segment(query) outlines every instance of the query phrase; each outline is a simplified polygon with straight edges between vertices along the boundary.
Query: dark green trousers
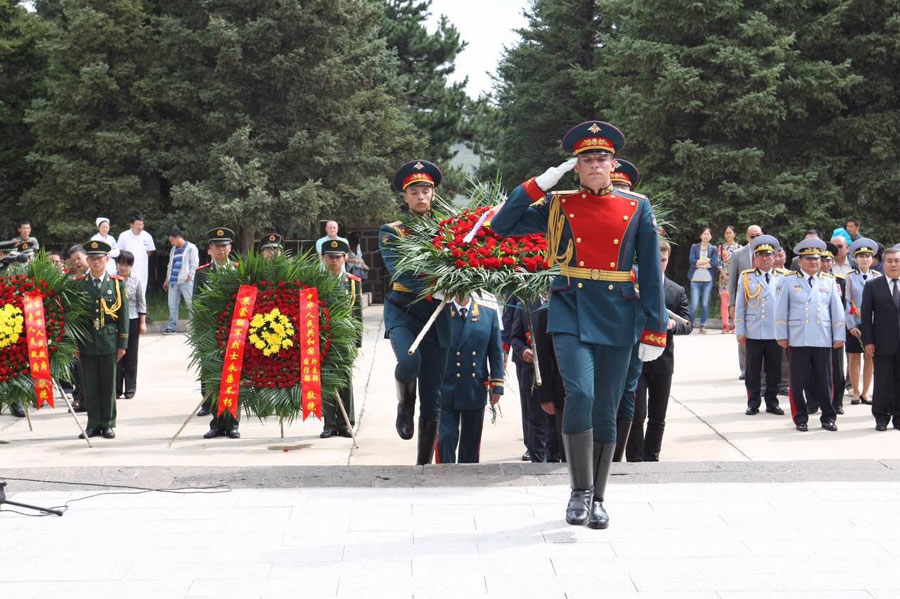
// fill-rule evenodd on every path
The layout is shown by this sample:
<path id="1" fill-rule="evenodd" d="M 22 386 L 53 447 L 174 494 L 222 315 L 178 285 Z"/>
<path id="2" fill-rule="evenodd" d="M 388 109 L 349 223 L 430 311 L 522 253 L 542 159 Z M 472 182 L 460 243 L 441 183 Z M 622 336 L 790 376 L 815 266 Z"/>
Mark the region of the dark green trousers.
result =
<path id="1" fill-rule="evenodd" d="M 81 354 L 80 358 L 83 394 L 83 399 L 88 417 L 88 427 L 99 428 L 116 428 L 116 370 L 117 362 L 115 353 L 107 355 L 89 355 Z"/>
<path id="2" fill-rule="evenodd" d="M 325 426 L 332 427 L 345 426 L 345 422 L 336 398 L 323 398 L 322 412 Z M 348 383 L 338 391 L 339 395 L 347 412 L 349 420 L 351 426 L 355 426 L 355 415 L 352 382 L 352 376 Z"/>
<path id="3" fill-rule="evenodd" d="M 204 403 L 209 407 L 212 417 L 210 421 L 210 430 L 218 430 L 222 431 L 239 430 L 240 410 L 238 410 L 238 415 L 235 419 L 229 411 L 223 412 L 221 416 L 216 416 L 218 408 L 217 402 L 210 398 Z M 210 388 L 201 380 L 201 394 L 205 397 Z"/>

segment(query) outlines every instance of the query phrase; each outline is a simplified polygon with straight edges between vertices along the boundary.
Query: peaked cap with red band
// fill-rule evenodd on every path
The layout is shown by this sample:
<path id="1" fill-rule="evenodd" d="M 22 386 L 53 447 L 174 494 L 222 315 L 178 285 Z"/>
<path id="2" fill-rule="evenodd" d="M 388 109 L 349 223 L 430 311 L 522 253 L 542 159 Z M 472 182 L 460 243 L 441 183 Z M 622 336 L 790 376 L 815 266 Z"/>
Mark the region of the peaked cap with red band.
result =
<path id="1" fill-rule="evenodd" d="M 442 174 L 439 168 L 431 162 L 426 160 L 413 160 L 400 167 L 393 178 L 393 182 L 394 188 L 398 191 L 403 191 L 410 186 L 415 185 L 429 185 L 436 188 L 440 183 L 442 179 Z"/>
<path id="2" fill-rule="evenodd" d="M 636 188 L 640 180 L 640 174 L 636 166 L 632 163 L 626 160 L 620 158 L 616 160 L 618 166 L 610 173 L 610 179 L 613 184 L 622 183 L 628 184 L 632 189 Z"/>
<path id="3" fill-rule="evenodd" d="M 570 129 L 563 138 L 562 144 L 565 152 L 576 156 L 591 153 L 606 153 L 614 155 L 625 147 L 625 136 L 619 129 L 608 123 L 600 121 L 586 121 Z"/>

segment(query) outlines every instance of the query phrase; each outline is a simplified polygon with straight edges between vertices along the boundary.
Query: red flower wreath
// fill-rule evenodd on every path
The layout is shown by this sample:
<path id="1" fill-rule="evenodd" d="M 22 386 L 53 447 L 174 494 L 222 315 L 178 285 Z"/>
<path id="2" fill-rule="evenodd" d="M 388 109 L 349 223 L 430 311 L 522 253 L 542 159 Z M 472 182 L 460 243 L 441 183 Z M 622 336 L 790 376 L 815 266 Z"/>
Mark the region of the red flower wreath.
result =
<path id="1" fill-rule="evenodd" d="M 301 367 L 299 333 L 301 329 L 299 318 L 299 299 L 301 290 L 309 288 L 299 283 L 271 282 L 266 281 L 258 284 L 258 291 L 253 314 L 266 314 L 276 309 L 289 320 L 295 332 L 290 346 L 270 355 L 266 355 L 251 343 L 246 343 L 243 361 L 242 378 L 256 388 L 291 388 L 301 384 Z M 330 312 L 324 300 L 319 299 L 319 307 L 320 354 L 322 362 L 330 351 L 332 337 Z M 224 350 L 230 330 L 232 316 L 236 299 L 236 294 L 218 316 L 217 331 L 217 338 L 220 349 Z"/>
<path id="2" fill-rule="evenodd" d="M 3 337 L 11 342 L 0 348 L 0 383 L 31 374 L 24 324 L 13 324 L 13 315 L 22 315 L 24 310 L 24 294 L 37 292 L 43 295 L 45 326 L 49 351 L 51 355 L 57 352 L 59 343 L 63 340 L 65 328 L 65 311 L 54 290 L 49 288 L 45 281 L 18 274 L 0 278 L 0 309 L 11 317 L 7 319 L 9 328 L 14 331 L 15 342 L 8 336 Z M 0 322 L 0 328 L 7 326 L 4 322 Z"/>

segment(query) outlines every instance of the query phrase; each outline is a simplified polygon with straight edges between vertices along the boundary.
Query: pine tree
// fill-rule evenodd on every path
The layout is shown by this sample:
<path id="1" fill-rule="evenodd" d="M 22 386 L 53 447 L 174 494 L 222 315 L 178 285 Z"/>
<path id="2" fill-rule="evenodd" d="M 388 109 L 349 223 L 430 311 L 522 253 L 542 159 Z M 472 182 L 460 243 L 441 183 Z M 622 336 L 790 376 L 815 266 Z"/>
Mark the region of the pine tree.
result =
<path id="1" fill-rule="evenodd" d="M 458 30 L 442 15 L 434 33 L 429 33 L 425 26 L 430 10 L 431 0 L 381 0 L 384 12 L 379 32 L 385 39 L 389 48 L 397 53 L 406 103 L 416 130 L 427 135 L 427 146 L 423 150 L 423 156 L 439 165 L 445 176 L 444 188 L 460 189 L 462 182 L 462 174 L 451 169 L 449 163 L 454 154 L 450 147 L 463 139 L 462 121 L 469 100 L 464 90 L 467 81 L 449 83 L 448 79 L 454 72 L 456 58 L 466 45 L 461 39 Z"/>
<path id="2" fill-rule="evenodd" d="M 246 249 L 264 228 L 277 228 L 283 233 L 309 231 L 321 216 L 345 221 L 370 222 L 389 217 L 394 209 L 387 178 L 403 157 L 422 151 L 402 104 L 403 94 L 396 63 L 377 34 L 378 10 L 370 4 L 344 0 L 252 0 L 240 3 L 214 1 L 207 3 L 209 23 L 202 31 L 209 66 L 201 84 L 204 89 L 204 117 L 207 160 L 201 178 L 178 185 L 173 192 L 174 206 L 197 222 L 236 228 Z"/>
<path id="3" fill-rule="evenodd" d="M 30 215 L 48 232 L 51 239 L 69 242 L 85 240 L 93 231 L 93 218 L 103 214 L 124 227 L 127 215 L 140 211 L 150 218 L 159 213 L 156 193 L 144 167 L 143 156 L 154 144 L 151 115 L 153 100 L 141 86 L 147 75 L 150 42 L 141 0 L 72 0 L 65 3 L 47 4 L 48 9 L 62 11 L 47 42 L 50 63 L 47 73 L 44 96 L 34 100 L 27 117 L 36 141 L 30 158 L 39 173 L 39 181 L 23 196 Z"/>

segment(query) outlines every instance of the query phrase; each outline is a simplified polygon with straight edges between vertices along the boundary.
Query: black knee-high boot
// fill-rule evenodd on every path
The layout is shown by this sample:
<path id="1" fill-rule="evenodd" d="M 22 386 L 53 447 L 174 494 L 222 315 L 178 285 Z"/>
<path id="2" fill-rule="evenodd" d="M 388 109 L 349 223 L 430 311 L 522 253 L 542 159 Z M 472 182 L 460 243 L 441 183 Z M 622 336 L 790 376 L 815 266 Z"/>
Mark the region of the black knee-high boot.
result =
<path id="1" fill-rule="evenodd" d="M 407 383 L 401 382 L 395 379 L 397 391 L 398 402 L 396 423 L 395 425 L 399 436 L 405 440 L 410 440 L 414 435 L 414 417 L 416 398 L 416 392 L 417 380 Z"/>
<path id="2" fill-rule="evenodd" d="M 609 519 L 603 505 L 607 483 L 614 451 L 616 450 L 616 443 L 593 443 L 593 450 L 594 481 L 593 490 L 593 495 L 588 526 L 594 529 L 604 529 L 608 527 Z"/>
<path id="3" fill-rule="evenodd" d="M 575 525 L 582 525 L 586 523 L 589 516 L 594 485 L 593 475 L 594 471 L 592 455 L 593 437 L 593 430 L 590 429 L 581 433 L 571 434 L 563 434 L 563 444 L 566 455 L 570 482 L 571 494 L 566 511 L 566 522 Z"/>
<path id="4" fill-rule="evenodd" d="M 417 453 L 417 465 L 432 464 L 438 425 L 438 421 L 419 416 L 419 425 Z"/>
<path id="5" fill-rule="evenodd" d="M 617 420 L 616 425 L 616 436 L 615 451 L 613 455 L 613 461 L 618 462 L 622 461 L 625 451 L 630 431 L 632 425 L 632 421 L 623 421 Z"/>

